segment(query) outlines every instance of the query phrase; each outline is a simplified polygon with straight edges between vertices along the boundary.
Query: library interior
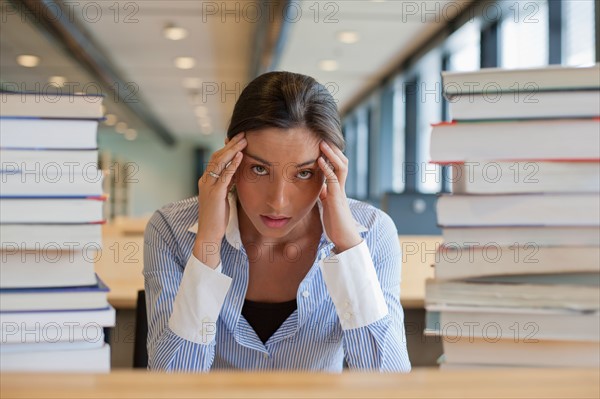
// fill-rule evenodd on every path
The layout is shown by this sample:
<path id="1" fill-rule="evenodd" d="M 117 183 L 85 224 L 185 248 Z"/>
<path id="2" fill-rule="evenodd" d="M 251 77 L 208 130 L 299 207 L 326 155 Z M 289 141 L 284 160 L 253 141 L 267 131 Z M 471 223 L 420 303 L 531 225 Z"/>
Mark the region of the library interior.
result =
<path id="1" fill-rule="evenodd" d="M 0 398 L 318 397 L 389 398 L 600 398 L 600 2 L 591 0 L 0 0 Z"/>

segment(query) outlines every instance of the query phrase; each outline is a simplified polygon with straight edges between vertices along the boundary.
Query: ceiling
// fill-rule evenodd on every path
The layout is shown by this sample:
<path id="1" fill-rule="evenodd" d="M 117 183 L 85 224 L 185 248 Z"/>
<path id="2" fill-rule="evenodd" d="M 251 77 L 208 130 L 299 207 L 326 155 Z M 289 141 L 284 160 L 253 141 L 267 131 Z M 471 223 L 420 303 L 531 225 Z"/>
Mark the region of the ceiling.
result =
<path id="1" fill-rule="evenodd" d="M 269 15 L 257 16 L 254 1 L 134 1 L 98 1 L 80 0 L 71 4 L 71 13 L 98 48 L 105 54 L 124 82 L 135 89 L 140 99 L 157 119 L 175 138 L 189 140 L 200 144 L 221 143 L 236 99 L 252 74 L 251 65 L 259 19 Z M 465 8 L 468 1 L 369 1 L 365 0 L 311 1 L 303 0 L 289 6 L 283 37 L 284 45 L 274 68 L 308 74 L 325 84 L 333 93 L 342 111 L 380 81 L 382 77 L 423 44 L 461 9 Z M 83 70 L 61 43 L 42 33 L 17 9 L 2 0 L 2 20 L 0 24 L 0 78 L 4 83 L 15 82 L 29 90 L 35 90 L 35 83 L 45 85 L 50 76 L 65 76 L 68 82 L 80 82 L 81 86 L 94 81 L 93 75 Z M 106 100 L 107 112 L 116 114 L 118 118 L 139 131 L 138 139 L 159 139 L 144 127 L 144 122 L 110 94 Z M 184 28 L 188 31 L 187 38 L 176 41 L 166 39 L 162 30 L 169 24 Z M 33 54 L 42 58 L 38 67 L 28 69 L 18 65 L 15 58 L 20 54 Z M 354 44 L 342 44 L 335 36 L 342 31 L 355 31 L 360 39 Z M 175 67 L 174 59 L 181 56 L 193 57 L 196 62 L 194 68 L 182 70 Z M 318 68 L 321 60 L 334 60 L 339 64 L 336 71 L 327 72 Z M 206 114 L 200 121 L 197 113 Z M 198 111 L 198 105 L 207 109 Z"/>

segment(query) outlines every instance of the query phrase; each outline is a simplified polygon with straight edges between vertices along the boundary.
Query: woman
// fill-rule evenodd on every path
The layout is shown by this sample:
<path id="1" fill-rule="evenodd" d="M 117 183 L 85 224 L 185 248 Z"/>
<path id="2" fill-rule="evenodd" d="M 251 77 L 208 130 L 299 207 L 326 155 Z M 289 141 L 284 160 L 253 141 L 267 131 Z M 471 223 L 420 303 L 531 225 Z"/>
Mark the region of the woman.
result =
<path id="1" fill-rule="evenodd" d="M 370 205 L 346 197 L 344 188 L 349 160 L 343 155 L 344 141 L 335 101 L 324 87 L 308 76 L 286 72 L 273 72 L 259 76 L 244 89 L 235 106 L 224 147 L 214 154 L 198 184 L 199 196 L 167 205 L 153 215 L 145 231 L 144 270 L 149 329 L 148 334 L 149 369 L 195 371 L 225 368 L 265 370 L 270 369 L 293 369 L 341 371 L 344 358 L 350 368 L 406 372 L 410 370 L 399 293 L 401 257 L 395 225 L 388 216 Z"/>

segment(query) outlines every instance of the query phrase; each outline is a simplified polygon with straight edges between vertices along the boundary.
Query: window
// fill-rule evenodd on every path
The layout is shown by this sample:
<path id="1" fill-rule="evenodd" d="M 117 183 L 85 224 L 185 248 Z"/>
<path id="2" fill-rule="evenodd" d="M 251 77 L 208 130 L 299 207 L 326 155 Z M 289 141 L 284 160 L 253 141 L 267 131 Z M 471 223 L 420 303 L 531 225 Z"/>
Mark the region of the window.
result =
<path id="1" fill-rule="evenodd" d="M 476 19 L 472 19 L 455 32 L 447 39 L 446 50 L 448 54 L 447 66 L 447 70 L 452 71 L 473 71 L 480 69 L 480 55 L 481 51 L 480 46 L 480 22 Z"/>
<path id="2" fill-rule="evenodd" d="M 548 64 L 549 54 L 549 18 L 547 1 L 529 1 L 525 2 L 515 2 L 508 7 L 508 14 L 503 20 L 500 27 L 501 61 L 501 67 L 508 68 L 540 67 Z"/>
<path id="3" fill-rule="evenodd" d="M 595 12 L 593 0 L 563 0 L 562 4 L 563 18 L 563 30 L 562 34 L 563 52 L 563 64 L 576 66 L 593 64 L 595 60 L 595 36 L 594 24 Z"/>

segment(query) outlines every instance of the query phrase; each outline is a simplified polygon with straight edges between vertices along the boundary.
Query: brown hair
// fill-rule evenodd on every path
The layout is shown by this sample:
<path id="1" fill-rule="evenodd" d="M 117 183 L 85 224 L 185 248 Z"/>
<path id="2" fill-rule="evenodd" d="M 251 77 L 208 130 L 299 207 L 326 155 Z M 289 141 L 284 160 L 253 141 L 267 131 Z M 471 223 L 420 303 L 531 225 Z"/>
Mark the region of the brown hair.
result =
<path id="1" fill-rule="evenodd" d="M 301 127 L 310 130 L 322 139 L 344 150 L 345 143 L 341 130 L 340 116 L 334 99 L 327 89 L 313 78 L 308 76 L 289 72 L 270 72 L 259 76 L 252 81 L 245 87 L 235 105 L 227 133 L 227 138 L 231 139 L 240 132 L 248 132 L 269 127 L 288 129 Z"/>

